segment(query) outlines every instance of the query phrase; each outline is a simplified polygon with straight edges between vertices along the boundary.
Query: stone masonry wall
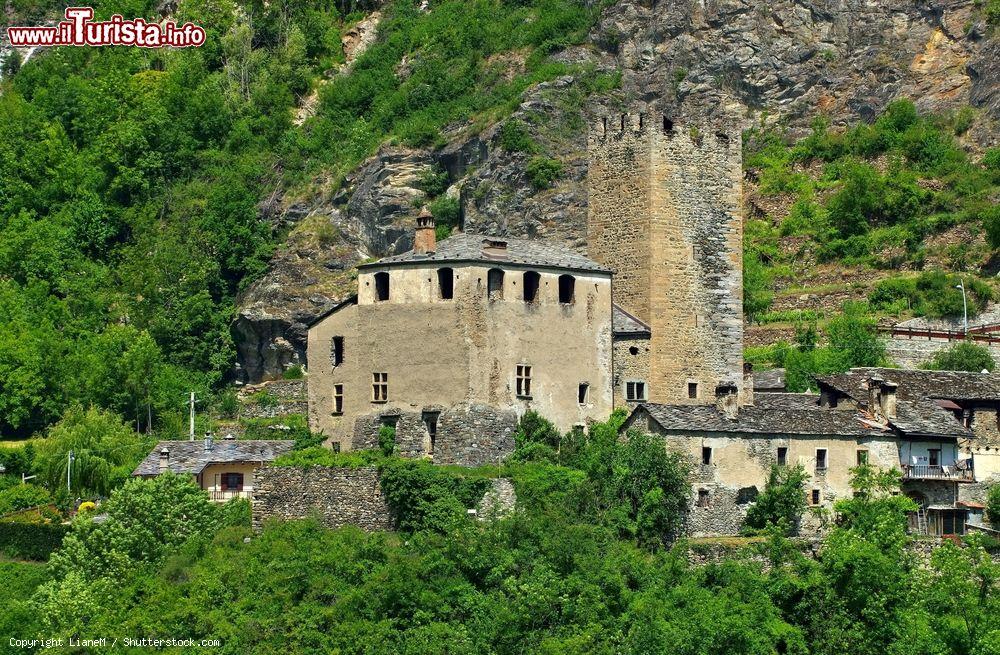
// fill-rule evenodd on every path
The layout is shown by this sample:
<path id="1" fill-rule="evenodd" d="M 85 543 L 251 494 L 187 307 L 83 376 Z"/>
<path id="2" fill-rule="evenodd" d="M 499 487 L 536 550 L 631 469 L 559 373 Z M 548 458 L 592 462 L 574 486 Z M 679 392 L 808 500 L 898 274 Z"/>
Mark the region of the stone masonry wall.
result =
<path id="1" fill-rule="evenodd" d="M 252 507 L 252 526 L 258 532 L 267 519 L 293 520 L 316 515 L 326 527 L 337 528 L 349 525 L 356 525 L 367 531 L 390 531 L 393 527 L 389 508 L 381 492 L 378 471 L 374 467 L 354 469 L 313 466 L 304 468 L 265 466 L 257 470 Z"/>
<path id="2" fill-rule="evenodd" d="M 449 408 L 432 408 L 438 413 L 436 438 L 432 447 L 429 433 L 424 418 L 425 412 L 406 412 L 393 409 L 360 417 L 356 420 L 353 440 L 354 448 L 373 449 L 378 447 L 378 432 L 383 423 L 394 423 L 396 428 L 396 453 L 404 457 L 418 457 L 431 456 L 435 464 L 455 464 L 472 467 L 487 464 L 495 464 L 514 450 L 513 435 L 517 426 L 518 418 L 514 411 L 501 410 L 478 404 L 462 404 Z"/>
<path id="3" fill-rule="evenodd" d="M 626 402 L 626 381 L 645 381 L 648 385 L 650 360 L 650 339 L 637 337 L 635 338 L 616 338 L 613 345 L 613 376 L 615 408 L 624 407 L 631 412 L 640 402 Z"/>
<path id="4" fill-rule="evenodd" d="M 914 369 L 933 358 L 937 352 L 953 347 L 958 341 L 895 338 L 888 338 L 886 342 L 886 351 L 889 358 L 902 368 Z M 1000 344 L 979 344 L 987 346 L 994 359 L 1000 360 Z"/>
<path id="5" fill-rule="evenodd" d="M 731 125 L 673 125 L 662 116 L 627 115 L 599 120 L 589 134 L 590 178 L 588 205 L 588 244 L 590 257 L 615 270 L 614 301 L 650 325 L 652 334 L 649 386 L 649 399 L 654 402 L 713 403 L 715 388 L 722 381 L 742 386 L 742 180 L 740 131 Z M 697 383 L 696 397 L 689 397 L 688 384 Z"/>

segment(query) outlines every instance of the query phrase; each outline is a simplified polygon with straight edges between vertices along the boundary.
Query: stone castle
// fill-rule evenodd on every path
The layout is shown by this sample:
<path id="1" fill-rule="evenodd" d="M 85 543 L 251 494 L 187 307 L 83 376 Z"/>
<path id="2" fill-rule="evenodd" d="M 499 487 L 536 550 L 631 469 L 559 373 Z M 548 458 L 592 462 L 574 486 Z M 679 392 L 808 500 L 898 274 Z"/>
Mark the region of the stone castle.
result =
<path id="1" fill-rule="evenodd" d="M 533 409 L 565 431 L 607 418 L 615 407 L 632 411 L 625 426 L 663 435 L 667 447 L 685 454 L 692 469 L 688 531 L 695 535 L 736 534 L 774 465 L 802 465 L 809 475 L 806 501 L 817 510 L 829 510 L 836 499 L 851 494 L 851 469 L 861 463 L 904 470 L 903 490 L 923 506 L 915 525 L 930 534 L 961 533 L 981 509 L 979 478 L 1000 474 L 1000 464 L 982 454 L 1000 445 L 1000 387 L 992 377 L 973 374 L 938 380 L 929 373 L 899 385 L 894 370 L 853 370 L 848 381 L 835 377 L 818 380 L 824 394 L 755 393 L 752 371 L 743 368 L 741 138 L 736 125 L 676 125 L 667 117 L 633 113 L 600 118 L 589 130 L 588 255 L 539 241 L 459 233 L 437 243 L 433 218 L 427 211 L 418 216 L 413 251 L 359 266 L 357 292 L 311 325 L 308 338 L 310 424 L 336 451 L 377 447 L 381 426 L 394 426 L 398 453 L 444 464 L 477 465 L 497 462 L 511 452 L 518 417 Z M 804 519 L 803 529 L 821 529 L 824 513 L 816 510 Z M 973 456 L 981 460 L 982 476 L 974 470 Z"/>

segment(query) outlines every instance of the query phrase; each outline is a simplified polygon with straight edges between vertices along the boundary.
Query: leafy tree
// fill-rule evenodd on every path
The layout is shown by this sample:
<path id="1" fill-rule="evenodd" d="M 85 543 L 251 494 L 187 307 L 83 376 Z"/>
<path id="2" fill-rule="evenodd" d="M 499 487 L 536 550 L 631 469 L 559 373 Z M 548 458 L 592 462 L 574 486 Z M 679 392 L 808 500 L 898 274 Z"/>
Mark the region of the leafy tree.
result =
<path id="1" fill-rule="evenodd" d="M 0 516 L 16 511 L 44 505 L 50 502 L 51 497 L 46 489 L 30 484 L 18 484 L 0 492 Z"/>
<path id="2" fill-rule="evenodd" d="M 882 365 L 885 360 L 885 347 L 883 342 L 879 339 L 875 330 L 877 320 L 867 315 L 865 306 L 857 303 L 845 303 L 842 315 L 830 321 L 826 330 L 831 350 L 843 354 L 847 359 L 851 367 L 872 367 Z"/>
<path id="3" fill-rule="evenodd" d="M 994 562 L 981 535 L 970 535 L 963 548 L 947 541 L 933 552 L 930 561 L 929 579 L 924 597 L 925 606 L 930 614 L 941 618 L 935 623 L 938 633 L 951 652 L 976 651 L 982 648 L 988 648 L 988 634 L 996 618 L 1000 614 L 1000 565 Z"/>
<path id="4" fill-rule="evenodd" d="M 104 495 L 125 481 L 138 462 L 148 453 L 151 443 L 138 435 L 114 414 L 95 408 L 88 409 L 74 408 L 69 410 L 64 418 L 49 430 L 46 438 L 39 443 L 34 465 L 40 477 L 50 489 L 65 488 L 67 477 L 68 453 L 73 450 L 74 458 L 71 474 L 72 492 L 79 495 L 92 494 Z"/>
<path id="5" fill-rule="evenodd" d="M 801 464 L 793 467 L 773 465 L 764 488 L 748 511 L 744 526 L 751 531 L 758 531 L 775 526 L 787 533 L 793 533 L 796 529 L 799 521 L 806 508 L 806 500 L 804 484 L 809 477 Z"/>
<path id="6" fill-rule="evenodd" d="M 1000 526 L 1000 484 L 993 483 L 989 488 L 987 494 L 986 509 L 987 517 L 994 526 Z"/>
<path id="7" fill-rule="evenodd" d="M 771 279 L 770 272 L 761 261 L 759 253 L 752 249 L 745 249 L 743 256 L 743 309 L 748 321 L 752 321 L 770 308 L 774 295 L 770 289 Z"/>
<path id="8" fill-rule="evenodd" d="M 989 349 L 970 341 L 965 341 L 946 349 L 941 350 L 936 353 L 930 362 L 925 363 L 922 368 L 934 370 L 950 370 L 975 372 L 988 371 L 993 371 L 996 365 Z"/>

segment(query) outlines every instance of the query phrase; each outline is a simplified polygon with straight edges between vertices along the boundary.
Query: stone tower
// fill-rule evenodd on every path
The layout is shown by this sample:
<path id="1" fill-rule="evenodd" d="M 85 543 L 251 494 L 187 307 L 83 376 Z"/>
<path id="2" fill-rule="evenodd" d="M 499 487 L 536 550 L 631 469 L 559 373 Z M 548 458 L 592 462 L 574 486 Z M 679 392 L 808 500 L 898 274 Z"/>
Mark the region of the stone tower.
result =
<path id="1" fill-rule="evenodd" d="M 717 391 L 728 394 L 743 387 L 741 134 L 735 125 L 676 125 L 664 116 L 625 114 L 598 119 L 588 134 L 589 167 L 588 236 L 589 257 L 614 270 L 613 301 L 648 324 L 651 330 L 648 393 L 649 402 L 683 404 L 716 402 Z"/>

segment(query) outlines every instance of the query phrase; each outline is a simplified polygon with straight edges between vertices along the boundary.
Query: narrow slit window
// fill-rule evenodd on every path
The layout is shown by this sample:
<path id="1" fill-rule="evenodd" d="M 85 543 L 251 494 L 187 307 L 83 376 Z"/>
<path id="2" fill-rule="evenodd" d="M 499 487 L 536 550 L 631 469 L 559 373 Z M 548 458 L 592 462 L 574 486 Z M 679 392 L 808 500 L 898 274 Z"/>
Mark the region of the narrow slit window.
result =
<path id="1" fill-rule="evenodd" d="M 811 491 L 810 504 L 814 506 L 819 505 L 821 501 L 821 494 L 819 489 L 812 489 Z"/>
<path id="2" fill-rule="evenodd" d="M 376 300 L 379 301 L 385 301 L 389 300 L 390 292 L 390 283 L 389 274 L 386 272 L 380 272 L 375 274 Z"/>
<path id="3" fill-rule="evenodd" d="M 578 402 L 580 405 L 584 405 L 588 403 L 589 399 L 589 383 L 580 383 L 578 387 Z"/>
<path id="4" fill-rule="evenodd" d="M 558 282 L 559 302 L 562 304 L 573 304 L 575 299 L 575 290 L 576 282 L 574 277 L 570 275 L 559 275 Z"/>
<path id="5" fill-rule="evenodd" d="M 516 368 L 516 393 L 518 397 L 527 398 L 531 398 L 532 367 L 528 365 L 518 365 Z"/>
<path id="6" fill-rule="evenodd" d="M 425 428 L 425 437 L 424 446 L 425 454 L 433 456 L 435 450 L 438 427 L 439 416 L 439 412 L 423 412 L 423 420 Z"/>
<path id="7" fill-rule="evenodd" d="M 337 441 L 336 442 L 332 442 L 331 446 L 334 453 L 340 453 L 341 451 L 341 442 Z"/>
<path id="8" fill-rule="evenodd" d="M 440 268 L 437 272 L 439 295 L 440 299 L 445 300 L 451 300 L 454 296 L 454 273 L 452 268 Z"/>
<path id="9" fill-rule="evenodd" d="M 857 459 L 856 460 L 857 466 L 867 465 L 869 460 L 869 450 L 859 449 L 856 454 Z"/>
<path id="10" fill-rule="evenodd" d="M 702 464 L 707 466 L 712 464 L 712 455 L 713 455 L 711 447 L 702 447 Z"/>
<path id="11" fill-rule="evenodd" d="M 333 366 L 338 366 L 342 364 L 344 360 L 344 336 L 333 336 L 331 343 L 331 362 Z"/>
<path id="12" fill-rule="evenodd" d="M 786 466 L 787 462 L 787 455 L 788 447 L 777 447 L 777 464 L 780 466 Z"/>
<path id="13" fill-rule="evenodd" d="M 344 399 L 343 386 L 342 384 L 335 384 L 333 388 L 333 409 L 332 413 L 335 415 L 339 415 L 343 414 Z"/>
<path id="14" fill-rule="evenodd" d="M 373 393 L 372 398 L 373 402 L 387 402 L 388 396 L 387 373 L 381 372 L 373 373 Z"/>
<path id="15" fill-rule="evenodd" d="M 823 471 L 827 469 L 828 462 L 827 461 L 827 449 L 816 449 L 816 469 L 819 471 Z"/>
<path id="16" fill-rule="evenodd" d="M 688 399 L 696 399 L 698 396 L 698 382 L 688 382 L 687 387 Z"/>
<path id="17" fill-rule="evenodd" d="M 488 299 L 492 301 L 503 299 L 504 275 L 504 270 L 494 268 L 488 271 Z"/>
<path id="18" fill-rule="evenodd" d="M 537 302 L 540 283 L 540 276 L 537 272 L 531 271 L 526 271 L 523 276 L 523 300 L 527 303 L 533 303 Z"/>

